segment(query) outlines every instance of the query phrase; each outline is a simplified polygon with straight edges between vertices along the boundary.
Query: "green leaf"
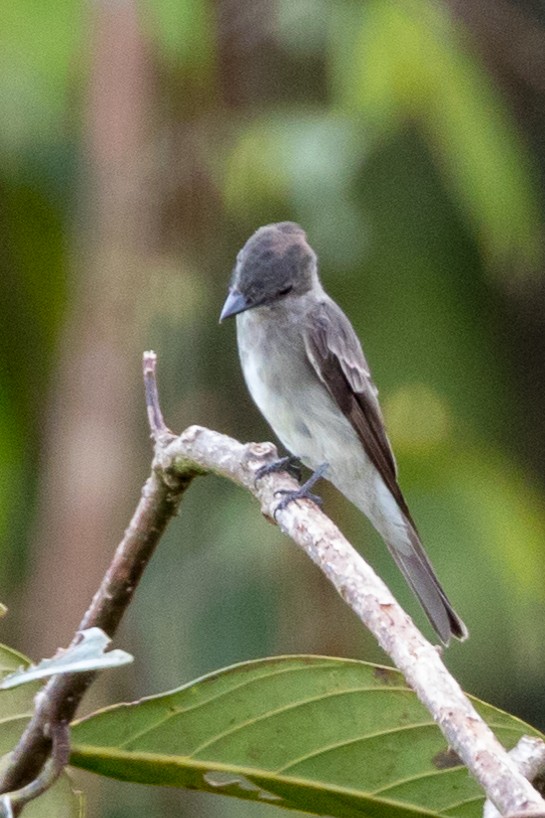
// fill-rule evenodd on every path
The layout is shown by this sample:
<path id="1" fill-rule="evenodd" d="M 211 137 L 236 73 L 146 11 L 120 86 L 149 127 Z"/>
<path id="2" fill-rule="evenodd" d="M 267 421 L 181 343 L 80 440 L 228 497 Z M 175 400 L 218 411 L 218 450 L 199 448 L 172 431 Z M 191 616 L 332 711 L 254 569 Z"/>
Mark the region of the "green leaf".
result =
<path id="1" fill-rule="evenodd" d="M 468 37 L 455 26 L 444 9 L 428 0 L 370 0 L 359 9 L 353 5 L 332 48 L 334 85 L 342 108 L 364 116 L 365 125 L 382 138 L 409 123 L 415 123 L 428 141 L 449 187 L 470 222 L 484 252 L 492 260 L 512 261 L 535 265 L 540 253 L 541 232 L 539 207 L 527 148 L 519 137 L 507 106 L 471 50 Z"/>
<path id="2" fill-rule="evenodd" d="M 52 788 L 42 795 L 26 804 L 23 811 L 24 818 L 84 818 L 86 813 L 83 793 L 74 789 L 69 775 L 64 773 L 56 782 Z"/>
<path id="3" fill-rule="evenodd" d="M 16 688 L 0 692 L 0 722 L 2 726 L 0 733 L 0 755 L 3 755 L 13 749 L 34 709 L 34 697 L 41 687 L 41 683 L 32 683 L 24 688 Z M 22 668 L 28 667 L 30 662 L 25 656 L 3 645 L 0 645 L 0 677 L 4 677 Z"/>
<path id="4" fill-rule="evenodd" d="M 196 789 L 266 802 L 277 806 L 336 816 L 410 816 L 418 815 L 481 816 L 484 797 L 481 790 L 452 754 L 436 725 L 396 670 L 355 661 L 303 656 L 274 658 L 241 664 L 208 676 L 175 691 L 130 704 L 116 705 L 74 724 L 72 764 L 95 772 L 128 781 Z M 536 732 L 513 717 L 478 702 L 478 707 L 498 736 L 510 748 L 524 734 Z"/>
<path id="5" fill-rule="evenodd" d="M 34 697 L 42 685 L 35 682 L 20 687 L 0 691 L 0 748 L 0 766 L 7 764 L 6 754 L 12 751 L 34 710 Z M 47 792 L 27 804 L 24 810 L 25 818 L 73 818 L 83 818 L 85 810 L 82 793 L 74 790 L 69 775 L 65 772 Z M 30 664 L 29 660 L 21 654 L 0 644 L 0 678 Z"/>

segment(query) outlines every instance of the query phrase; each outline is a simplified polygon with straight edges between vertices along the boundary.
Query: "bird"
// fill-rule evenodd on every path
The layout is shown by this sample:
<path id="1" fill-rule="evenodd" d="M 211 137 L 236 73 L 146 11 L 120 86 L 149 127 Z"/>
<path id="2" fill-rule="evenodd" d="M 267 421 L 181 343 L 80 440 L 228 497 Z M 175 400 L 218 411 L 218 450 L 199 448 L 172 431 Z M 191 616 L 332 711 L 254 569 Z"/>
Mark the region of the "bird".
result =
<path id="1" fill-rule="evenodd" d="M 375 385 L 359 340 L 347 316 L 323 289 L 318 272 L 318 260 L 302 227 L 289 221 L 260 226 L 239 251 L 219 322 L 236 315 L 237 343 L 243 376 L 253 401 L 287 450 L 314 473 L 296 496 L 304 496 L 318 478 L 324 476 L 369 519 L 384 541 L 400 571 L 419 600 L 435 632 L 446 646 L 452 637 L 463 640 L 469 635 L 465 625 L 453 608 L 432 567 L 399 484 L 396 461 L 386 431 Z"/>

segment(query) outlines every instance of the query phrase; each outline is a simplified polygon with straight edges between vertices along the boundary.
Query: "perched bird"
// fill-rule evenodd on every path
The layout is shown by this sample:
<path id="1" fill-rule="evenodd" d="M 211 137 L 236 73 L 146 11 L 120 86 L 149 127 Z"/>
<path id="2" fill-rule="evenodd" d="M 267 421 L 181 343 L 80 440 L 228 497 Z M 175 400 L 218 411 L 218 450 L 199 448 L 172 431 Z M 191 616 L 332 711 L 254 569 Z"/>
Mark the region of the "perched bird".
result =
<path id="1" fill-rule="evenodd" d="M 260 227 L 239 252 L 220 320 L 236 315 L 238 348 L 243 374 L 252 398 L 284 446 L 314 472 L 314 479 L 323 475 L 367 516 L 387 545 L 392 556 L 421 603 L 438 636 L 447 645 L 452 635 L 463 640 L 468 632 L 451 605 L 434 572 L 397 481 L 396 462 L 387 436 L 375 388 L 359 341 L 348 318 L 324 290 L 318 277 L 317 258 L 300 226 L 290 221 Z"/>

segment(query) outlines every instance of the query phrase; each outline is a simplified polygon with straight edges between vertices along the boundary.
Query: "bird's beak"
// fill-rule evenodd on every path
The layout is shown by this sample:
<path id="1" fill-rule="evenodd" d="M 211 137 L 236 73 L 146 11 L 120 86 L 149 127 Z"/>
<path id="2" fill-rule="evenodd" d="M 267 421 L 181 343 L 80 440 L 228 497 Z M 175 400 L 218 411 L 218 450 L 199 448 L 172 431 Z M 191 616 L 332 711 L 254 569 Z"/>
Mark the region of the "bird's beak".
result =
<path id="1" fill-rule="evenodd" d="M 246 297 L 234 289 L 231 289 L 223 306 L 220 317 L 220 323 L 225 319 L 236 315 L 248 309 L 253 305 L 249 303 Z"/>

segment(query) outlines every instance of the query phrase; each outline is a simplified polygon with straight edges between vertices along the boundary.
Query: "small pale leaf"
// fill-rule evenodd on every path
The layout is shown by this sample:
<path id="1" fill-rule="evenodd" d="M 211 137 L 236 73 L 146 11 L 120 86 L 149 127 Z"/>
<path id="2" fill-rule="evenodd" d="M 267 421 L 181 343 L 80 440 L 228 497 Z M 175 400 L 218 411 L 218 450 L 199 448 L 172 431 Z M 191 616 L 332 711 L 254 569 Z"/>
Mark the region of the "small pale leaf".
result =
<path id="1" fill-rule="evenodd" d="M 0 690 L 4 690 L 54 675 L 62 673 L 87 672 L 94 670 L 101 670 L 119 666 L 132 662 L 134 657 L 120 649 L 104 652 L 112 640 L 100 629 L 95 627 L 80 632 L 82 639 L 78 644 L 63 651 L 58 655 L 52 658 L 44 659 L 36 665 L 21 668 L 4 678 L 0 684 Z"/>

